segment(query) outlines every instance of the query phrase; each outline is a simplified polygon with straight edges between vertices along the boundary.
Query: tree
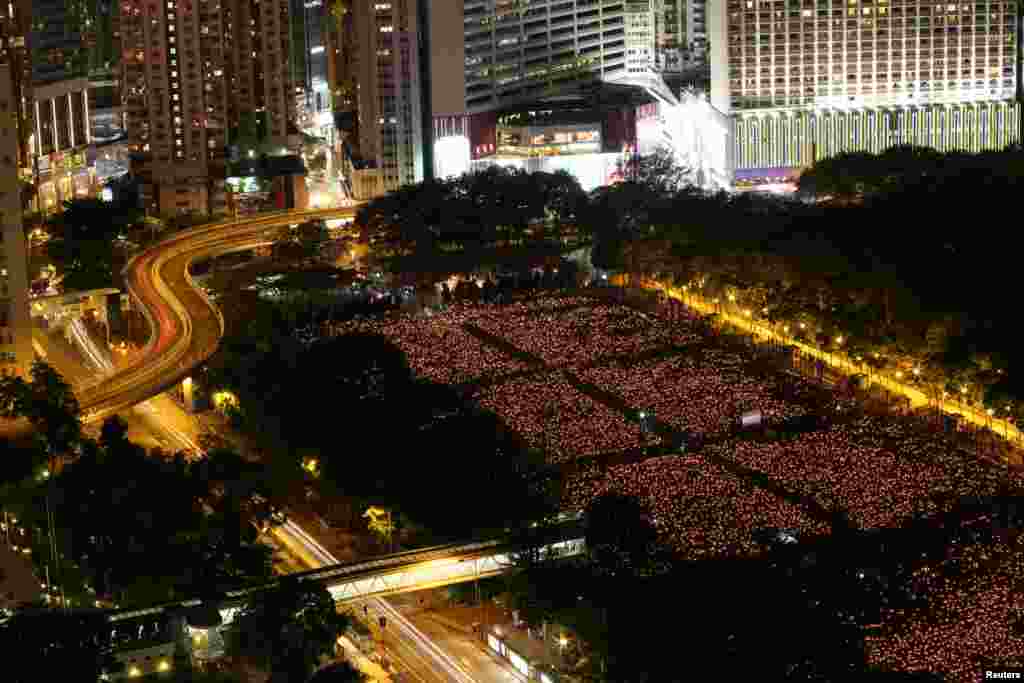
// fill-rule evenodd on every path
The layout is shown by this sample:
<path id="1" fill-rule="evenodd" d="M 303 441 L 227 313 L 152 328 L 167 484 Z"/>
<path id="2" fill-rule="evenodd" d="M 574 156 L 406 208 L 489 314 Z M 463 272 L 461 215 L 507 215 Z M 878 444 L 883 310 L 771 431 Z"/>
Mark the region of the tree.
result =
<path id="1" fill-rule="evenodd" d="M 648 513 L 637 498 L 614 493 L 609 493 L 597 498 L 586 511 L 586 543 L 596 573 L 601 575 L 639 578 L 653 576 L 664 572 L 669 565 L 669 558 L 658 538 L 656 529 Z"/>
<path id="2" fill-rule="evenodd" d="M 96 641 L 97 635 L 110 628 L 103 614 L 86 615 L 46 612 L 30 614 L 18 614 L 0 626 L 0 651 L 17 654 L 18 666 L 10 666 L 3 679 L 12 683 L 28 683 L 42 680 L 63 681 L 70 683 L 95 683 L 104 671 L 115 671 L 117 667 L 112 658 L 99 647 Z"/>
<path id="3" fill-rule="evenodd" d="M 128 229 L 138 218 L 138 210 L 133 207 L 109 204 L 99 199 L 75 199 L 65 203 L 64 211 L 50 219 L 50 231 L 53 237 L 46 245 L 47 256 L 60 268 L 64 275 L 64 286 L 66 291 L 85 290 L 117 285 L 121 267 L 125 260 L 123 252 L 115 245 L 115 237 L 126 233 Z"/>
<path id="4" fill-rule="evenodd" d="M 323 668 L 316 672 L 308 683 L 362 683 L 369 678 L 361 672 L 349 662 L 345 661 L 330 665 Z"/>
<path id="5" fill-rule="evenodd" d="M 228 655 L 261 670 L 270 672 L 270 683 L 306 680 L 324 658 L 333 655 L 337 636 L 349 627 L 349 616 L 338 613 L 332 597 L 325 586 L 300 582 L 285 577 L 273 588 L 259 594 L 241 610 L 224 635 Z"/>
<path id="6" fill-rule="evenodd" d="M 9 418 L 26 418 L 32 425 L 50 457 L 68 453 L 81 442 L 80 407 L 71 387 L 56 370 L 43 361 L 36 359 L 31 366 L 29 382 L 19 377 L 6 375 L 0 378 L 0 415 Z"/>
<path id="7" fill-rule="evenodd" d="M 630 181 L 638 183 L 663 196 L 667 196 L 679 191 L 692 176 L 692 170 L 679 164 L 671 149 L 665 146 L 659 146 L 655 151 L 648 155 L 636 156 L 624 166 L 622 175 Z"/>

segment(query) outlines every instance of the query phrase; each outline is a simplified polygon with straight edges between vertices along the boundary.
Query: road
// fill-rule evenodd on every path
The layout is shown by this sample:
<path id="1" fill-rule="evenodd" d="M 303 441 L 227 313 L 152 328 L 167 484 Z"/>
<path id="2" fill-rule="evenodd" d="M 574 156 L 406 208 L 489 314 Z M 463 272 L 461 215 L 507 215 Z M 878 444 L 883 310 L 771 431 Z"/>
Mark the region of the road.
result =
<path id="1" fill-rule="evenodd" d="M 471 674 L 464 665 L 436 644 L 403 615 L 383 599 L 376 598 L 364 601 L 372 626 L 380 635 L 384 653 L 393 668 L 391 680 L 413 683 L 473 683 L 477 681 L 490 681 L 505 683 L 506 679 L 477 678 Z M 300 527 L 290 520 L 273 532 L 278 541 L 311 568 L 327 565 L 337 564 L 338 560 L 319 544 L 316 540 Z M 385 617 L 386 625 L 381 634 L 377 620 L 381 616 Z M 362 616 L 363 612 L 362 605 L 356 607 L 356 614 Z"/>
<path id="2" fill-rule="evenodd" d="M 80 401 L 84 422 L 92 423 L 141 403 L 143 416 L 150 416 L 172 441 L 200 453 L 193 437 L 165 421 L 174 411 L 159 404 L 162 399 L 148 401 L 180 381 L 214 352 L 224 331 L 221 315 L 193 283 L 187 269 L 192 262 L 218 254 L 268 243 L 275 228 L 305 219 L 352 216 L 354 209 L 295 212 L 240 222 L 230 221 L 186 230 L 160 242 L 132 258 L 125 270 L 127 288 L 134 300 L 142 306 L 152 333 L 141 354 L 122 370 L 114 368 L 105 352 L 94 344 L 79 323 L 70 330 L 86 356 L 104 378 L 96 384 L 71 368 L 75 364 L 62 359 L 65 370 L 81 384 Z M 398 671 L 393 680 L 427 683 L 473 683 L 476 679 L 456 660 L 432 642 L 407 619 L 384 600 L 372 598 L 367 605 L 376 615 L 388 618 L 382 641 L 385 652 Z M 338 559 L 329 553 L 291 520 L 275 532 L 275 539 L 312 567 L 338 563 Z M 49 356 L 48 340 L 39 338 L 37 350 Z"/>
<path id="3" fill-rule="evenodd" d="M 162 393 L 190 374 L 192 370 L 214 352 L 223 333 L 222 320 L 219 312 L 191 282 L 187 267 L 194 261 L 222 253 L 267 244 L 277 227 L 315 218 L 351 217 L 357 207 L 343 209 L 288 212 L 236 222 L 224 221 L 181 231 L 149 247 L 132 258 L 125 269 L 126 286 L 134 302 L 141 307 L 150 325 L 151 335 L 142 352 L 129 363 L 93 386 L 86 386 L 79 397 L 84 422 L 95 422 Z"/>
<path id="4" fill-rule="evenodd" d="M 118 413 L 128 424 L 130 440 L 147 448 L 159 448 L 168 452 L 187 452 L 197 456 L 200 451 L 199 440 L 201 425 L 169 396 L 162 394 Z M 94 385 L 117 371 L 106 346 L 96 342 L 79 319 L 69 324 L 69 336 L 74 346 L 69 346 L 63 338 L 37 329 L 33 332 L 36 351 L 45 357 L 78 391 L 80 387 Z"/>
<path id="5" fill-rule="evenodd" d="M 470 629 L 454 621 L 441 618 L 428 609 L 424 609 L 418 602 L 417 594 L 401 594 L 385 599 L 389 604 L 403 615 L 430 640 L 456 659 L 476 680 L 506 683 L 524 683 L 527 679 L 514 670 L 511 665 L 487 653 Z"/>

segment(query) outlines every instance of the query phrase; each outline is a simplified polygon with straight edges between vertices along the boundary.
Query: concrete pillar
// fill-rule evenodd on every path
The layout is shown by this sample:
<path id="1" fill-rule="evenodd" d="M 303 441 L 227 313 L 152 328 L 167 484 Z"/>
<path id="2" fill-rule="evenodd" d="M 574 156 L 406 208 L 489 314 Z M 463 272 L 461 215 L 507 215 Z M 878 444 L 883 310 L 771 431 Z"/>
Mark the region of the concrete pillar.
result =
<path id="1" fill-rule="evenodd" d="M 196 405 L 194 383 L 191 377 L 187 377 L 182 381 L 183 400 L 187 413 L 194 414 L 196 411 Z"/>

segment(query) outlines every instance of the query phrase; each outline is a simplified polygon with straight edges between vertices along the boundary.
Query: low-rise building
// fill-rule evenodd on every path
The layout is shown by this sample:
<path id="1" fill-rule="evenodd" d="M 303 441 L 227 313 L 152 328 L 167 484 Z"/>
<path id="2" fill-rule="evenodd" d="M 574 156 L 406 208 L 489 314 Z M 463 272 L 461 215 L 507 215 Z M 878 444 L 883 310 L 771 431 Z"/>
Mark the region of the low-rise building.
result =
<path id="1" fill-rule="evenodd" d="M 35 85 L 32 92 L 34 112 L 34 134 L 30 142 L 33 182 L 37 191 L 30 208 L 45 213 L 61 210 L 64 201 L 95 195 L 98 190 L 94 166 L 90 166 L 87 152 L 92 139 L 89 110 L 89 80 L 84 78 L 74 78 Z"/>

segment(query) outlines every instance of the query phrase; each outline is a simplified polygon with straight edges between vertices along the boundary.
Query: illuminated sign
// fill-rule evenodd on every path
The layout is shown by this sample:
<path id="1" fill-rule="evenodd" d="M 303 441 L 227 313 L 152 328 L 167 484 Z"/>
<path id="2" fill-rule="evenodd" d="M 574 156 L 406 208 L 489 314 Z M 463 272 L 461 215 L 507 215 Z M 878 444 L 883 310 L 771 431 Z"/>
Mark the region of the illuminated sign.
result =
<path id="1" fill-rule="evenodd" d="M 260 178 L 255 176 L 247 176 L 245 177 L 227 177 L 226 182 L 231 192 L 238 193 L 257 193 L 266 191 Z"/>
<path id="2" fill-rule="evenodd" d="M 437 178 L 458 177 L 470 171 L 470 142 L 468 138 L 460 135 L 443 137 L 435 142 L 435 174 Z"/>

